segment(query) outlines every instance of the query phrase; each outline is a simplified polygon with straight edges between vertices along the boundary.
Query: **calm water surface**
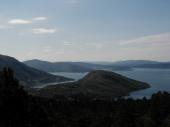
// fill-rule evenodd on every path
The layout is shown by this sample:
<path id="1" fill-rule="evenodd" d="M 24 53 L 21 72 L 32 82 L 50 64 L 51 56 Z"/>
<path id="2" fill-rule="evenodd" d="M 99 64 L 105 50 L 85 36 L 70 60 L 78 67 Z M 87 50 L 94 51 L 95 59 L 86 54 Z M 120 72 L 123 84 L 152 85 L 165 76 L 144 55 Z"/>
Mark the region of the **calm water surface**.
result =
<path id="1" fill-rule="evenodd" d="M 136 80 L 149 83 L 151 86 L 152 87 L 144 90 L 133 92 L 130 95 L 130 97 L 137 98 L 143 98 L 144 96 L 149 97 L 154 93 L 155 93 L 161 90 L 162 91 L 166 91 L 170 92 L 170 69 L 167 70 L 163 69 L 135 69 L 132 71 L 116 71 L 116 73 L 118 73 L 122 75 L 126 76 L 130 78 L 136 79 Z M 75 73 L 61 72 L 59 73 L 52 73 L 54 74 L 63 76 L 75 79 L 76 80 L 83 78 L 87 73 Z"/>

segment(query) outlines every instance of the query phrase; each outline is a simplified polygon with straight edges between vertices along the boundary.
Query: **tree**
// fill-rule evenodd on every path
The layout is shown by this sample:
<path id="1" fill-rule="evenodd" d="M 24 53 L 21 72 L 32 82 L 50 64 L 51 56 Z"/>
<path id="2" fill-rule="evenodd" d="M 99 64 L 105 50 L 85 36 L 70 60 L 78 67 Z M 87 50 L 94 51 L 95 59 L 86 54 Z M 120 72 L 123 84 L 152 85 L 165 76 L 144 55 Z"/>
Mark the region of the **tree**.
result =
<path id="1" fill-rule="evenodd" d="M 19 127 L 24 125 L 26 119 L 24 114 L 26 114 L 27 107 L 28 97 L 27 93 L 23 90 L 22 86 L 19 85 L 19 81 L 18 80 L 14 78 L 14 74 L 12 70 L 13 69 L 8 68 L 4 68 L 0 74 L 0 126 L 10 127 L 14 126 L 18 126 Z"/>

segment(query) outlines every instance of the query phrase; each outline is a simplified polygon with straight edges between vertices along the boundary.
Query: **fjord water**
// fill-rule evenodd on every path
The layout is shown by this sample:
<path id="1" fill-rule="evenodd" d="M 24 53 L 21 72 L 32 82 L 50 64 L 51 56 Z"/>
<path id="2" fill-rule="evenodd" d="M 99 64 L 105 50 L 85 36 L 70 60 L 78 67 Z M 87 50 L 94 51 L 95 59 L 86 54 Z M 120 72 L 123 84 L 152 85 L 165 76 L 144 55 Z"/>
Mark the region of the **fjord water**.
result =
<path id="1" fill-rule="evenodd" d="M 135 69 L 132 71 L 115 71 L 115 72 L 128 77 L 136 80 L 148 83 L 152 86 L 151 87 L 147 89 L 134 92 L 130 93 L 129 97 L 136 98 L 140 98 L 147 97 L 149 98 L 152 94 L 157 92 L 160 91 L 165 91 L 170 92 L 170 69 Z M 75 79 L 76 80 L 83 78 L 87 73 L 73 73 L 65 72 L 62 72 L 58 73 L 52 73 L 54 74 L 63 76 Z"/>
<path id="2" fill-rule="evenodd" d="M 136 80 L 149 83 L 151 86 L 151 87 L 147 89 L 134 92 L 133 91 L 130 95 L 130 97 L 135 98 L 140 98 L 147 97 L 147 98 L 151 97 L 152 94 L 157 92 L 160 91 L 165 91 L 170 92 L 170 69 L 136 69 L 132 71 L 120 71 L 116 73 L 118 73 L 126 76 L 130 78 L 132 78 Z"/>
<path id="3" fill-rule="evenodd" d="M 58 72 L 56 73 L 52 73 L 50 74 L 58 75 L 70 78 L 77 80 L 81 79 L 82 78 L 87 74 L 89 73 L 78 73 L 64 72 Z"/>

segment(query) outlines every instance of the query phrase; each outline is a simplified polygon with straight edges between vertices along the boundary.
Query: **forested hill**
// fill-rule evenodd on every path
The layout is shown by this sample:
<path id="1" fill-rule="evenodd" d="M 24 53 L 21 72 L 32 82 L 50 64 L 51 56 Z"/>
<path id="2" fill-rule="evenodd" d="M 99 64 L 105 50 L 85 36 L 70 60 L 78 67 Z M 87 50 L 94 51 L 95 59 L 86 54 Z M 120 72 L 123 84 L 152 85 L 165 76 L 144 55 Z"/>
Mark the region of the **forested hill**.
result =
<path id="1" fill-rule="evenodd" d="M 14 78 L 12 69 L 5 68 L 0 74 L 0 127 L 170 127 L 170 94 L 165 92 L 163 93 L 159 92 L 153 95 L 149 100 L 145 98 L 139 100 L 127 99 L 120 98 L 116 100 L 100 100 L 81 95 L 74 96 L 72 99 L 61 96 L 56 96 L 50 99 L 33 96 L 27 94 L 22 88 L 19 84 L 18 80 Z"/>
<path id="2" fill-rule="evenodd" d="M 3 70 L 1 69 L 5 67 L 9 67 L 11 68 L 15 71 L 15 75 L 21 82 L 22 80 L 22 84 L 28 86 L 28 87 L 33 86 L 34 86 L 46 83 L 55 82 L 60 82 L 72 80 L 61 76 L 57 76 L 41 71 L 30 67 L 20 62 L 16 59 L 12 57 L 3 55 L 0 55 L 0 70 Z"/>
<path id="3" fill-rule="evenodd" d="M 80 65 L 79 63 L 75 62 L 51 62 L 39 60 L 34 59 L 36 60 L 32 60 L 24 61 L 23 63 L 31 67 L 41 70 L 48 72 L 88 72 L 92 70 L 93 69 L 87 66 Z"/>

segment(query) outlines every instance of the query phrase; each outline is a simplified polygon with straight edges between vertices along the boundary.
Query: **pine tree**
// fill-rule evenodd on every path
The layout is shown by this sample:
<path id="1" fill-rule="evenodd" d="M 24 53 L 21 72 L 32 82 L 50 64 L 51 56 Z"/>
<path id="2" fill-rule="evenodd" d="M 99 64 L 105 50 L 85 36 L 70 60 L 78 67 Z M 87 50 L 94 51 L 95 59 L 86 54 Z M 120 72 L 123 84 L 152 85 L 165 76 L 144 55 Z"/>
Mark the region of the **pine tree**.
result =
<path id="1" fill-rule="evenodd" d="M 2 72 L 0 72 L 0 126 L 3 127 L 8 127 L 19 126 L 17 127 L 23 126 L 23 124 L 25 121 L 25 115 L 27 107 L 27 98 L 28 100 L 27 94 L 19 84 L 19 82 L 18 80 L 14 78 L 14 74 L 12 70 L 13 69 L 8 68 L 4 68 Z"/>

